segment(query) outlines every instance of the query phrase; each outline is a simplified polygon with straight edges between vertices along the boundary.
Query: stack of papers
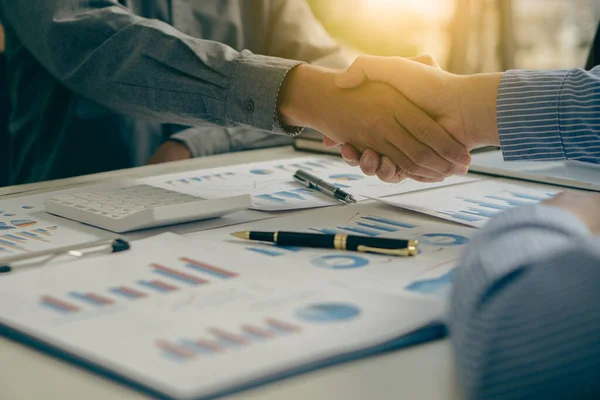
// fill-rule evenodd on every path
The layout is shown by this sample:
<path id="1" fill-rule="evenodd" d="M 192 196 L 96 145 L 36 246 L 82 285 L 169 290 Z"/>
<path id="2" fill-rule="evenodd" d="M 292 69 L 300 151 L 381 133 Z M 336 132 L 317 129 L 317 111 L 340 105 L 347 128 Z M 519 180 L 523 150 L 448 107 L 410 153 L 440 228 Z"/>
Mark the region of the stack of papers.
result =
<path id="1" fill-rule="evenodd" d="M 29 338 L 42 347 L 106 373 L 137 385 L 154 394 L 181 399 L 191 399 L 214 395 L 245 387 L 310 366 L 326 363 L 335 358 L 355 354 L 359 350 L 379 351 L 394 344 L 398 339 L 431 323 L 442 315 L 443 304 L 417 296 L 401 296 L 354 288 L 346 282 L 316 278 L 312 272 L 290 258 L 285 264 L 227 243 L 189 240 L 172 233 L 134 242 L 132 251 L 48 266 L 34 271 L 2 277 L 0 281 L 0 329 L 19 339 Z"/>

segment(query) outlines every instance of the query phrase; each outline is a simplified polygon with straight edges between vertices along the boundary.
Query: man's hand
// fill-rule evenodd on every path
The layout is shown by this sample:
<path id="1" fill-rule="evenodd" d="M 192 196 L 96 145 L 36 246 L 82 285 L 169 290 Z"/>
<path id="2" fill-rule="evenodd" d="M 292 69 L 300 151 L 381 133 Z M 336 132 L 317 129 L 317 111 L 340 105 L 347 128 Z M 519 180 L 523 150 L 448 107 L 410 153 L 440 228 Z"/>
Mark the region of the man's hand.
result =
<path id="1" fill-rule="evenodd" d="M 567 191 L 558 195 L 553 198 L 542 203 L 542 204 L 555 207 L 560 208 L 574 215 L 582 221 L 589 229 L 593 235 L 600 235 L 600 218 L 597 217 L 600 215 L 600 194 L 589 192 Z"/>
<path id="2" fill-rule="evenodd" d="M 421 62 L 395 57 L 380 57 L 364 56 L 358 58 L 348 70 L 336 79 L 336 84 L 343 88 L 355 88 L 364 84 L 367 80 L 386 83 L 404 94 L 412 103 L 421 108 L 447 131 L 456 140 L 469 149 L 485 145 L 499 145 L 496 118 L 496 100 L 501 74 L 483 74 L 467 76 L 460 76 L 448 73 L 435 65 L 425 65 Z M 347 161 L 353 166 L 360 158 L 360 165 L 364 170 L 364 154 L 360 155 L 360 150 L 346 145 L 342 150 Z M 396 116 L 401 124 L 409 116 L 400 114 Z M 430 138 L 430 142 L 435 142 L 436 138 Z M 381 158 L 381 166 L 385 160 Z"/>
<path id="3" fill-rule="evenodd" d="M 396 165 L 409 176 L 422 181 L 439 181 L 450 175 L 465 173 L 470 158 L 466 149 L 454 139 L 430 117 L 395 89 L 382 83 L 367 83 L 351 90 L 346 90 L 336 87 L 334 80 L 339 74 L 329 70 L 308 65 L 301 65 L 290 72 L 283 85 L 279 103 L 280 120 L 289 125 L 306 126 L 317 130 L 330 138 L 333 142 L 350 144 L 362 152 L 368 149 L 374 149 L 376 157 L 377 164 L 373 170 L 386 166 L 379 162 L 379 154 L 385 155 L 389 162 L 390 170 L 385 172 L 387 177 L 397 175 Z M 401 124 L 399 116 L 404 116 Z"/>
<path id="4" fill-rule="evenodd" d="M 151 157 L 147 164 L 155 164 L 175 161 L 192 158 L 192 154 L 186 145 L 180 142 L 172 140 L 169 140 L 162 144 Z"/>

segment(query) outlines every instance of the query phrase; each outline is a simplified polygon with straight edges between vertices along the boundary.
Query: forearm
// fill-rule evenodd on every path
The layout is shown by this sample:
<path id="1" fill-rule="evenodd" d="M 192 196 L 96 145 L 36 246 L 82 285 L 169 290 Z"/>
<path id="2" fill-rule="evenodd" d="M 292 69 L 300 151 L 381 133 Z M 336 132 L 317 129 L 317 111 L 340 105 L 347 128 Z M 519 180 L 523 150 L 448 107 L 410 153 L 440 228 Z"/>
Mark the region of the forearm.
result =
<path id="1" fill-rule="evenodd" d="M 476 236 L 465 254 L 455 278 L 450 327 L 462 378 L 470 398 L 531 398 L 542 392 L 550 394 L 562 388 L 583 389 L 570 381 L 578 378 L 573 372 L 574 364 L 583 357 L 579 350 L 590 345 L 592 353 L 600 350 L 595 334 L 600 327 L 600 315 L 585 316 L 585 310 L 597 310 L 598 282 L 600 278 L 600 255 L 597 242 L 593 243 L 587 227 L 571 214 L 553 207 L 537 206 L 504 213 Z"/>
<path id="2" fill-rule="evenodd" d="M 567 71 L 508 71 L 503 78 L 498 94 L 498 127 L 503 153 L 506 160 L 558 160 L 569 159 L 600 163 L 600 130 L 597 117 L 600 112 L 600 68 L 594 68 L 589 72 L 579 69 Z"/>
<path id="3" fill-rule="evenodd" d="M 71 2 L 67 5 L 57 0 L 23 0 L 18 2 L 3 0 L 0 4 L 3 16 L 17 31 L 21 41 L 52 74 L 68 87 L 95 101 L 126 114 L 166 122 L 192 126 L 206 121 L 223 125 L 248 126 L 271 131 L 280 131 L 275 110 L 279 88 L 288 70 L 300 62 L 236 51 L 220 43 L 193 38 L 160 21 L 144 19 L 132 14 L 129 10 L 108 0 Z"/>

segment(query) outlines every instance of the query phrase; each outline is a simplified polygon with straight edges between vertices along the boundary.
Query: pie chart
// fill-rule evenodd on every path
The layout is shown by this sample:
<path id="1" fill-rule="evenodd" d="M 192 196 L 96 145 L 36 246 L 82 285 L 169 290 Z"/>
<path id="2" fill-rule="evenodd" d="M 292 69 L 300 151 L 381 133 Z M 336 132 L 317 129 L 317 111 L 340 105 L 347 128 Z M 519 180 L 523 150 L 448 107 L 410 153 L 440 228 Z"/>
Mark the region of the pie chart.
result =
<path id="1" fill-rule="evenodd" d="M 421 235 L 418 239 L 420 243 L 425 245 L 446 247 L 451 246 L 458 246 L 467 244 L 470 240 L 466 237 L 457 234 L 443 233 L 430 233 Z"/>
<path id="2" fill-rule="evenodd" d="M 322 323 L 345 321 L 355 318 L 360 314 L 360 309 L 353 305 L 345 303 L 320 303 L 309 305 L 300 309 L 296 313 L 297 317 L 304 321 Z"/>
<path id="3" fill-rule="evenodd" d="M 334 254 L 320 257 L 312 260 L 313 265 L 321 268 L 334 269 L 349 269 L 360 268 L 365 266 L 369 264 L 369 260 L 365 258 L 356 255 L 346 254 Z"/>

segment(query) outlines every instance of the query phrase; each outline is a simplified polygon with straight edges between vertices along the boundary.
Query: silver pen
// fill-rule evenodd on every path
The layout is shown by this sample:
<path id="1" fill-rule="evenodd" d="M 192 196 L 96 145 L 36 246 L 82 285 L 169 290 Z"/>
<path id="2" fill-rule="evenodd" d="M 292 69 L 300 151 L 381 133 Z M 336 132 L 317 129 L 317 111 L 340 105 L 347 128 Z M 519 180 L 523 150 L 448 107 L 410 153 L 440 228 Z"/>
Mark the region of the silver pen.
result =
<path id="1" fill-rule="evenodd" d="M 101 252 L 114 253 L 129 250 L 130 246 L 128 242 L 122 239 L 110 239 L 57 248 L 42 251 L 23 254 L 13 256 L 4 258 L 0 258 L 0 273 L 10 272 L 15 265 L 21 262 L 42 259 L 37 263 L 44 263 L 60 255 L 67 255 L 75 257 L 81 257 L 89 254 L 93 254 Z"/>
<path id="2" fill-rule="evenodd" d="M 294 180 L 309 188 L 317 190 L 333 198 L 344 202 L 348 204 L 356 203 L 356 199 L 352 195 L 337 187 L 303 170 L 297 170 L 293 177 Z"/>

